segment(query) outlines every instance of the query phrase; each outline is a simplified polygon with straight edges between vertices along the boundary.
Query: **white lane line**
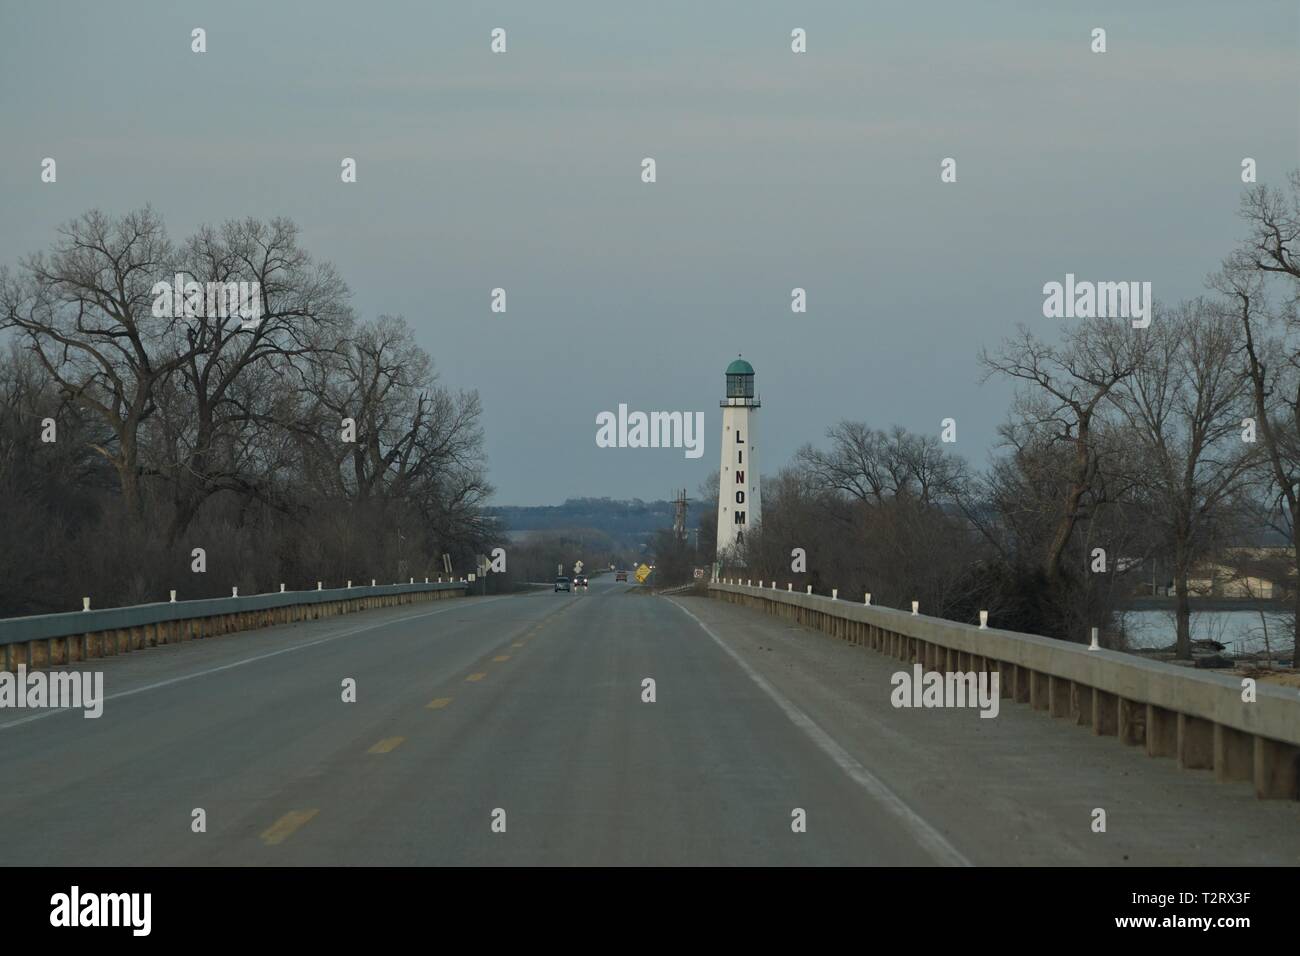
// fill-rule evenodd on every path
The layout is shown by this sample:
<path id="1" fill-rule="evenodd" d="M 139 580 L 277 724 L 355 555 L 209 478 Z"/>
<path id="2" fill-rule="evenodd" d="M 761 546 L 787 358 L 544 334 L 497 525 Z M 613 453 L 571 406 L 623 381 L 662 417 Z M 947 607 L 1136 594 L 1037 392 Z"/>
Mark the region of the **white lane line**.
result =
<path id="1" fill-rule="evenodd" d="M 246 658 L 230 663 L 113 694 L 104 697 L 105 703 L 169 686 L 304 649 L 328 643 L 363 632 L 404 623 L 456 610 L 466 610 L 469 605 L 450 607 L 398 619 L 380 622 L 356 628 L 313 641 Z M 77 707 L 46 710 L 30 716 L 0 724 L 0 730 L 11 728 L 56 715 L 70 713 L 82 713 Z M 472 602 L 475 607 L 503 600 L 506 596 Z"/>
<path id="2" fill-rule="evenodd" d="M 882 781 L 868 770 L 803 711 L 778 691 L 746 662 L 699 618 L 672 598 L 668 597 L 668 601 L 689 617 L 784 711 L 788 718 L 822 749 L 845 773 L 895 816 L 917 841 L 941 864 L 953 866 L 974 866 L 971 862 L 938 831 L 909 807 Z"/>

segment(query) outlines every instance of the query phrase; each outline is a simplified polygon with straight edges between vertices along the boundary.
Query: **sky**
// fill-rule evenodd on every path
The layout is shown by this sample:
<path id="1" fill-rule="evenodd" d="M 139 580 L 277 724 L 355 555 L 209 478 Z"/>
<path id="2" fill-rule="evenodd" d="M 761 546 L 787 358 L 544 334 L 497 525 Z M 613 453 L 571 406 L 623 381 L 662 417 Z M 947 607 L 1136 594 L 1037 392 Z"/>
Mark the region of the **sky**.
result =
<path id="1" fill-rule="evenodd" d="M 762 471 L 770 475 L 841 418 L 938 434 L 943 418 L 957 419 L 956 453 L 986 465 L 1012 393 L 1007 382 L 983 382 L 978 356 L 1024 324 L 1050 338 L 1061 322 L 1042 317 L 1044 282 L 1149 280 L 1158 301 L 1193 297 L 1240 236 L 1241 159 L 1256 159 L 1260 181 L 1279 183 L 1300 163 L 1300 6 L 1272 0 L 1111 2 L 674 2 L 416 2 L 0 3 L 0 265 L 52 245 L 57 226 L 94 207 L 116 215 L 152 203 L 177 240 L 205 222 L 284 215 L 299 223 L 303 247 L 341 270 L 358 315 L 404 314 L 449 387 L 479 390 L 495 504 L 553 504 L 574 496 L 668 498 L 676 487 L 694 491 L 718 465 L 723 369 L 739 352 L 756 367 Z M 597 414 L 629 409 L 705 413 L 705 451 L 597 447 Z M 40 182 L 42 158 L 57 159 L 58 182 Z M 357 159 L 357 182 L 340 182 L 341 158 Z M 940 182 L 940 160 L 956 159 L 957 182 Z M 507 312 L 490 311 L 491 289 L 506 289 Z M 790 311 L 794 287 L 807 290 L 807 313 Z M 192 28 L 206 30 L 207 53 L 191 52 Z M 792 29 L 807 31 L 807 53 L 791 52 Z M 506 53 L 490 51 L 492 29 L 506 30 Z M 655 158 L 657 182 L 642 183 L 643 158 Z M 1106 29 L 1107 52 L 1091 52 L 1095 27 Z"/>

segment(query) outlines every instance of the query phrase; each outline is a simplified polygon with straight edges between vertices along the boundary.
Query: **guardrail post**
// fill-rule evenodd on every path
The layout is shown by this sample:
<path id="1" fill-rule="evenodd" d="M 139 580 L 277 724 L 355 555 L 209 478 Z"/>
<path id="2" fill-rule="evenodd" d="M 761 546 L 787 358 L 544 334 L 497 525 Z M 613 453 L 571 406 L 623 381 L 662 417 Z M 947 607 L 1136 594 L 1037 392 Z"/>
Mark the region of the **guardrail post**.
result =
<path id="1" fill-rule="evenodd" d="M 982 629 L 987 629 L 988 617 L 990 613 L 986 610 L 979 610 L 979 620 L 980 622 L 979 627 Z"/>
<path id="2" fill-rule="evenodd" d="M 90 597 L 83 597 L 83 612 L 90 611 Z"/>
<path id="3" fill-rule="evenodd" d="M 1216 782 L 1253 781 L 1254 742 L 1250 734 L 1216 723 L 1213 732 L 1213 759 Z"/>
<path id="4" fill-rule="evenodd" d="M 1177 725 L 1178 739 L 1178 759 L 1180 767 L 1187 769 L 1212 769 L 1214 760 L 1213 725 L 1210 721 L 1185 714 L 1179 712 Z"/>
<path id="5" fill-rule="evenodd" d="M 1082 726 L 1091 724 L 1092 690 L 1089 686 L 1071 682 L 1070 693 L 1070 712 L 1069 717 L 1074 724 Z"/>
<path id="6" fill-rule="evenodd" d="M 1092 731 L 1094 735 L 1109 736 L 1115 736 L 1118 732 L 1118 698 L 1113 694 L 1094 687 L 1092 691 Z"/>
<path id="7" fill-rule="evenodd" d="M 1253 771 L 1256 796 L 1261 799 L 1300 799 L 1300 748 L 1267 738 L 1256 736 L 1254 740 Z"/>
<path id="8" fill-rule="evenodd" d="M 832 600 L 837 600 L 838 596 L 838 589 L 832 589 Z"/>
<path id="9" fill-rule="evenodd" d="M 912 609 L 911 613 L 915 616 L 919 614 L 919 601 L 911 601 Z"/>
<path id="10" fill-rule="evenodd" d="M 1118 701 L 1118 736 L 1122 743 L 1135 746 L 1144 744 L 1146 731 L 1146 709 L 1144 705 L 1121 697 Z"/>
<path id="11" fill-rule="evenodd" d="M 1178 750 L 1178 737 L 1177 714 L 1153 704 L 1147 703 L 1146 708 L 1146 737 L 1145 746 L 1146 754 L 1151 757 L 1176 757 Z"/>

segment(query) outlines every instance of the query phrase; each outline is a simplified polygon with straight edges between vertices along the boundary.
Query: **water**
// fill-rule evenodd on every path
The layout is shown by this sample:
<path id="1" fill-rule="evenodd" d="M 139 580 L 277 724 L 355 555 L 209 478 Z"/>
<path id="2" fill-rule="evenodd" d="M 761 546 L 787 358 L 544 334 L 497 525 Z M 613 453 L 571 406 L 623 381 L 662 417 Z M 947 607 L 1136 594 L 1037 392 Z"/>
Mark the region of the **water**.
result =
<path id="1" fill-rule="evenodd" d="M 1198 611 L 1194 609 L 1189 621 L 1192 640 L 1213 640 L 1225 645 L 1228 655 L 1265 651 L 1265 625 L 1270 645 L 1275 653 L 1281 648 L 1291 649 L 1292 641 L 1289 614 L 1254 610 Z M 1135 648 L 1152 648 L 1173 645 L 1176 635 L 1175 615 L 1172 610 L 1136 610 L 1122 614 L 1122 620 L 1131 646 Z"/>

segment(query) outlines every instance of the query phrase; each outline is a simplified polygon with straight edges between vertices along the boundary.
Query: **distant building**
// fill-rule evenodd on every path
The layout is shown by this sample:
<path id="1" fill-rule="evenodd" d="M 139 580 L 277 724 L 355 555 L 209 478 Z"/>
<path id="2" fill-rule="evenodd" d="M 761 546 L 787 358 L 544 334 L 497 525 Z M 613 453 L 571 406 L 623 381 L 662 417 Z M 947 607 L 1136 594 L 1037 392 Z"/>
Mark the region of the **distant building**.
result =
<path id="1" fill-rule="evenodd" d="M 761 496 L 756 447 L 756 412 L 762 406 L 755 394 L 753 366 L 742 358 L 738 358 L 725 369 L 726 396 L 719 404 L 723 408 L 717 530 L 717 561 L 736 564 L 738 548 L 744 542 L 746 533 L 758 523 L 761 517 Z"/>
<path id="2" fill-rule="evenodd" d="M 1189 575 L 1188 588 L 1191 595 L 1230 598 L 1253 598 L 1267 600 L 1281 597 L 1293 588 L 1293 579 L 1296 574 L 1292 549 L 1287 547 L 1240 547 L 1226 549 L 1219 559 L 1198 565 Z"/>

